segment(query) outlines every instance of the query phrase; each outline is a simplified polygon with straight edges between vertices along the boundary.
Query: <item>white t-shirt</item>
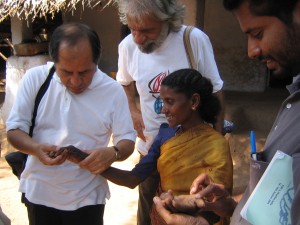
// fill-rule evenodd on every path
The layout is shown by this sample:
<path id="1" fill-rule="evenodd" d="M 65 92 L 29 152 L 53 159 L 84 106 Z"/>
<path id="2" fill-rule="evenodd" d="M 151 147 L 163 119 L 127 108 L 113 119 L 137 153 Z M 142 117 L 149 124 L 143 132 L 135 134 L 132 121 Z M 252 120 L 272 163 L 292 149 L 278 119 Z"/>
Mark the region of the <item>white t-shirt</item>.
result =
<path id="1" fill-rule="evenodd" d="M 183 41 L 183 34 L 186 26 L 183 25 L 179 32 L 171 32 L 161 46 L 153 52 L 149 54 L 142 53 L 134 42 L 131 34 L 126 37 L 119 45 L 119 56 L 117 80 L 121 85 L 128 85 L 135 80 L 138 93 L 140 96 L 140 103 L 142 115 L 145 126 L 144 134 L 146 138 L 146 142 L 139 139 L 137 143 L 137 149 L 141 154 L 146 155 L 152 143 L 155 136 L 157 135 L 160 124 L 166 121 L 165 115 L 160 113 L 161 106 L 160 95 L 160 87 L 162 79 L 170 73 L 183 68 L 189 68 L 189 65 Z M 194 56 L 199 72 L 205 77 L 209 78 L 213 85 L 213 91 L 216 92 L 222 89 L 223 83 L 220 77 L 216 64 L 211 43 L 207 35 L 195 27 L 190 34 L 190 40 L 192 47 Z"/>
<path id="2" fill-rule="evenodd" d="M 132 122 L 127 100 L 126 95 L 122 86 L 98 69 L 94 75 L 92 82 L 84 92 L 76 95 L 68 91 L 55 72 L 47 91 L 43 97 L 38 108 L 35 127 L 33 131 L 33 139 L 40 143 L 47 143 L 61 147 L 71 145 L 73 145 L 83 150 L 88 150 L 107 146 L 112 135 L 114 144 L 124 139 L 135 141 L 136 135 Z M 87 170 L 81 168 L 76 164 L 67 161 L 60 165 L 54 166 L 47 166 L 42 163 L 34 156 L 29 156 L 27 162 L 26 167 L 21 177 L 19 191 L 25 193 L 26 198 L 31 202 L 63 210 L 74 210 L 87 205 L 105 204 L 106 198 L 110 198 L 109 188 L 106 179 L 99 175 L 93 175 Z M 49 69 L 53 64 L 48 62 L 48 64 L 31 69 L 27 71 L 18 90 L 16 99 L 6 124 L 6 130 L 19 129 L 29 133 L 35 96 L 48 74 Z"/>

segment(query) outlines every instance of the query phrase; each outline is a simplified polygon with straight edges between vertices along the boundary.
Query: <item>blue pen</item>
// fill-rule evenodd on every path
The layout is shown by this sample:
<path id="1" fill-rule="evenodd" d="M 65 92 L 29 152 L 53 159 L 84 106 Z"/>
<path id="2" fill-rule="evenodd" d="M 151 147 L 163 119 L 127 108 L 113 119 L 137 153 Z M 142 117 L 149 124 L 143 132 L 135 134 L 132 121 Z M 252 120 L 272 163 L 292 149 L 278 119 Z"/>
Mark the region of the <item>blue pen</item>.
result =
<path id="1" fill-rule="evenodd" d="M 256 143 L 254 131 L 251 131 L 250 134 L 250 139 L 251 151 L 251 155 L 254 160 L 257 160 L 256 149 Z"/>

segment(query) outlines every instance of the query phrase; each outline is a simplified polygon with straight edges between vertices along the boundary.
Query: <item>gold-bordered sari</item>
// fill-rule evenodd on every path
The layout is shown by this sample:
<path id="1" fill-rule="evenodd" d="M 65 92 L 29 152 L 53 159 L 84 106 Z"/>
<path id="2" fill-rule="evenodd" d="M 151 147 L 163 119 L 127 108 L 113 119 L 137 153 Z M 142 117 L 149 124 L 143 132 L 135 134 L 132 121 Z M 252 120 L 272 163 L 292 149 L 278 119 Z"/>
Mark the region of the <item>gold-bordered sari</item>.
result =
<path id="1" fill-rule="evenodd" d="M 211 177 L 214 182 L 223 184 L 230 192 L 232 190 L 233 180 L 233 168 L 229 145 L 226 139 L 222 135 L 207 124 L 202 124 L 198 126 L 181 133 L 166 141 L 161 147 L 161 152 L 157 164 L 157 168 L 160 175 L 161 183 L 161 188 L 163 192 L 171 189 L 175 195 L 189 194 L 190 187 L 194 179 L 201 173 L 206 173 Z"/>
<path id="2" fill-rule="evenodd" d="M 202 124 L 200 125 L 178 134 L 164 143 L 161 147 L 161 152 L 157 164 L 157 168 L 160 175 L 160 191 L 165 192 L 171 189 L 175 195 L 189 194 L 191 184 L 198 175 L 202 173 L 208 174 L 215 183 L 223 184 L 228 191 L 231 192 L 233 184 L 233 165 L 228 142 L 220 133 L 216 131 L 208 124 Z M 152 224 L 165 224 L 155 222 Z"/>

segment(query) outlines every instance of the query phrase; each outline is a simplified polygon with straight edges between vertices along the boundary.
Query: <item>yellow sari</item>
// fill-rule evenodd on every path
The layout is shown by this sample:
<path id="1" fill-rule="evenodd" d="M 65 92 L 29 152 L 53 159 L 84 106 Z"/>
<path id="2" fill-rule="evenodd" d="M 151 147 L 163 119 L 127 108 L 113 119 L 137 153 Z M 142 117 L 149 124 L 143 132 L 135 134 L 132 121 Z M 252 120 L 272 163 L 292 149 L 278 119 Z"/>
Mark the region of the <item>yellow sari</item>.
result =
<path id="1" fill-rule="evenodd" d="M 164 143 L 161 147 L 161 153 L 157 163 L 158 172 L 160 173 L 161 187 L 162 191 L 165 192 L 171 189 L 175 195 L 189 194 L 190 187 L 194 179 L 201 173 L 207 173 L 214 182 L 223 184 L 227 190 L 232 191 L 233 179 L 233 168 L 229 145 L 226 139 L 222 135 L 207 124 L 202 124 L 198 126 L 175 136 Z"/>
<path id="2" fill-rule="evenodd" d="M 233 180 L 233 165 L 228 142 L 222 135 L 207 124 L 202 124 L 189 130 L 176 135 L 172 138 L 166 141 L 160 148 L 160 156 L 157 162 L 157 168 L 160 175 L 160 184 L 159 193 L 168 191 L 170 188 L 175 195 L 189 194 L 191 184 L 198 175 L 202 173 L 207 173 L 214 182 L 223 184 L 230 193 L 232 192 Z M 156 211 L 155 207 L 152 207 L 151 214 L 151 225 L 165 225 L 165 223 L 160 217 Z M 222 219 L 215 224 L 227 224 L 227 218 L 220 218 Z"/>

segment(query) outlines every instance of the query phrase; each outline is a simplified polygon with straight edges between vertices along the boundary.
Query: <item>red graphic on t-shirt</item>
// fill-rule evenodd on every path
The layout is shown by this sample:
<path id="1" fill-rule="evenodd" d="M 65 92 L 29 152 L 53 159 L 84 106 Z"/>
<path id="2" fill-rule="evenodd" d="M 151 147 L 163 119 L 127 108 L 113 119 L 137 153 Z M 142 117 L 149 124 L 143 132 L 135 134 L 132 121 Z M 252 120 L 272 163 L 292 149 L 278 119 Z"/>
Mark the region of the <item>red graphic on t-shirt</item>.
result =
<path id="1" fill-rule="evenodd" d="M 161 73 L 156 76 L 149 82 L 148 86 L 150 90 L 149 92 L 155 94 L 160 92 L 160 88 L 162 80 L 168 75 L 168 72 L 163 72 Z"/>
<path id="2" fill-rule="evenodd" d="M 169 74 L 169 70 L 168 72 L 163 72 L 154 77 L 148 84 L 149 90 L 150 88 L 149 94 L 150 92 L 155 99 L 155 100 L 153 108 L 154 110 L 157 114 L 161 114 L 161 110 L 163 105 L 163 103 L 161 99 L 159 93 L 160 95 L 160 89 L 162 80 Z"/>

